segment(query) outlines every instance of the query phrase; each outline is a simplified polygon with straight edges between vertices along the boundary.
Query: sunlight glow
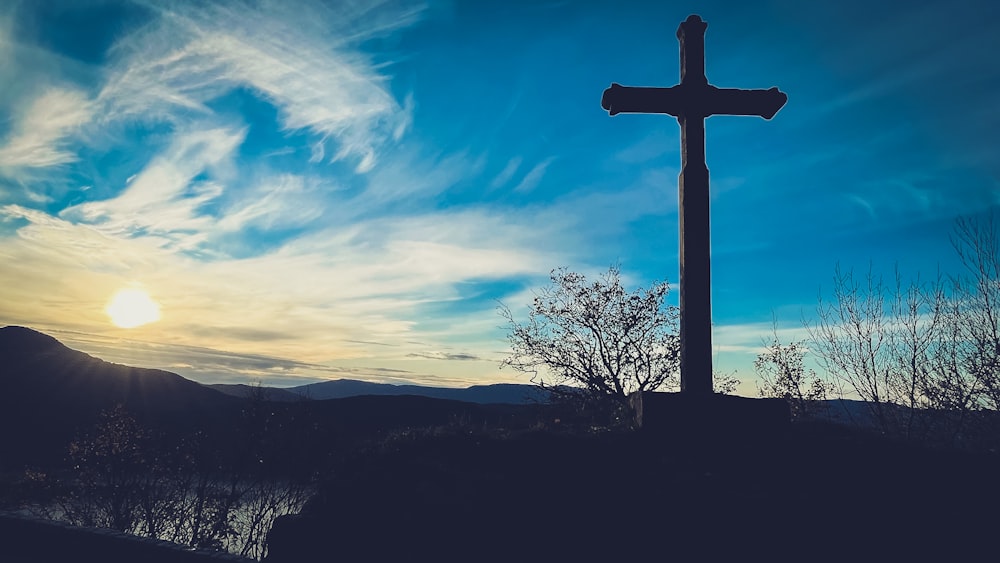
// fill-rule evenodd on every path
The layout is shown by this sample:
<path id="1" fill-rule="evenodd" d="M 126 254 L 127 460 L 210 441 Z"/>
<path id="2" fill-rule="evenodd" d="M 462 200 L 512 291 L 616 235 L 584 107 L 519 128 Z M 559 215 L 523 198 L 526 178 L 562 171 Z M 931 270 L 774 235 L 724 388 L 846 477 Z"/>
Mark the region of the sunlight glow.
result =
<path id="1" fill-rule="evenodd" d="M 113 324 L 121 328 L 134 328 L 160 320 L 160 305 L 154 301 L 146 291 L 136 288 L 126 288 L 118 291 L 112 298 L 105 309 Z"/>

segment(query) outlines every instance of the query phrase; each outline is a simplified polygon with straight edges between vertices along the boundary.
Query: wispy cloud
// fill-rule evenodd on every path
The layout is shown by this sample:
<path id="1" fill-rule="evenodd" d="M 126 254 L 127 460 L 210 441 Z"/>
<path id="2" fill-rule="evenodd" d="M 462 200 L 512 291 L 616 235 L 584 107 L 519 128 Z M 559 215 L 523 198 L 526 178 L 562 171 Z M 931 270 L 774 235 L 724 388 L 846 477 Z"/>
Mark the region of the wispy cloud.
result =
<path id="1" fill-rule="evenodd" d="M 18 6 L 12 2 L 0 6 L 0 79 L 9 80 L 14 78 L 17 71 L 16 46 L 14 35 L 15 21 L 15 16 Z M 0 103 L 8 103 L 11 99 L 11 92 L 0 89 Z"/>
<path id="2" fill-rule="evenodd" d="M 802 326 L 787 326 L 775 327 L 773 323 L 752 323 L 717 325 L 713 326 L 713 348 L 719 353 L 750 355 L 754 357 L 765 351 L 766 347 L 772 343 L 776 336 L 781 345 L 787 345 L 793 342 L 808 340 L 809 336 L 808 329 Z"/>
<path id="3" fill-rule="evenodd" d="M 84 93 L 78 90 L 63 88 L 48 88 L 32 99 L 23 113 L 16 115 L 14 129 L 0 148 L 0 173 L 11 167 L 48 167 L 74 161 L 78 157 L 67 148 L 67 138 L 92 118 L 93 105 Z"/>
<path id="4" fill-rule="evenodd" d="M 473 159 L 463 152 L 447 154 L 426 154 L 422 151 L 407 148 L 396 150 L 365 178 L 366 183 L 363 197 L 351 202 L 356 212 L 367 214 L 374 210 L 384 213 L 402 208 L 409 214 L 419 210 L 413 210 L 414 200 L 432 201 L 434 197 L 461 181 L 477 174 L 482 167 L 481 159 Z"/>
<path id="5" fill-rule="evenodd" d="M 525 193 L 534 190 L 541 181 L 544 176 L 547 169 L 554 159 L 554 157 L 549 157 L 534 166 L 522 179 L 513 191 L 519 193 Z"/>
<path id="6" fill-rule="evenodd" d="M 252 227 L 268 230 L 295 227 L 304 227 L 323 215 L 325 203 L 318 193 L 331 183 L 327 181 L 286 173 L 281 173 L 261 179 L 258 185 L 241 196 L 224 215 L 218 224 L 219 229 L 226 231 L 237 231 Z"/>
<path id="7" fill-rule="evenodd" d="M 69 220 L 86 222 L 111 235 L 156 237 L 162 246 L 183 250 L 193 250 L 204 241 L 213 227 L 213 218 L 199 212 L 200 207 L 222 194 L 223 187 L 212 179 L 194 180 L 205 173 L 222 169 L 245 138 L 245 130 L 217 127 L 178 132 L 169 147 L 150 162 L 119 196 L 107 200 L 86 202 L 66 209 L 59 215 Z"/>
<path id="8" fill-rule="evenodd" d="M 429 352 L 425 352 L 421 353 L 413 353 L 407 354 L 407 357 L 437 360 L 456 361 L 467 361 L 480 360 L 484 359 L 474 354 L 464 353 Z"/>
<path id="9" fill-rule="evenodd" d="M 521 157 L 515 156 L 509 160 L 505 166 L 497 176 L 491 181 L 490 186 L 491 189 L 497 189 L 507 184 L 517 171 L 522 161 Z"/>
<path id="10" fill-rule="evenodd" d="M 234 2 L 226 5 L 194 3 L 160 11 L 157 22 L 121 40 L 112 51 L 114 63 L 98 99 L 105 106 L 104 119 L 177 119 L 178 115 L 210 113 L 207 102 L 237 87 L 248 88 L 277 107 L 282 126 L 287 130 L 306 130 L 315 135 L 314 154 L 325 155 L 327 141 L 337 141 L 332 159 L 355 158 L 357 172 L 369 172 L 376 162 L 378 147 L 389 138 L 399 139 L 411 122 L 412 101 L 401 106 L 388 90 L 387 77 L 379 72 L 381 67 L 356 48 L 362 41 L 412 25 L 420 18 L 421 7 L 398 8 L 388 5 L 347 2 L 324 7 L 313 3 L 296 3 L 294 10 L 285 3 L 259 2 Z"/>
<path id="11" fill-rule="evenodd" d="M 619 150 L 615 153 L 614 158 L 623 163 L 632 165 L 646 163 L 678 149 L 676 136 L 668 133 L 669 129 L 661 126 L 645 136 L 638 142 Z"/>
<path id="12" fill-rule="evenodd" d="M 349 375 L 373 377 L 378 370 L 354 370 L 309 363 L 263 354 L 229 352 L 204 346 L 155 342 L 121 336 L 103 335 L 56 329 L 46 331 L 71 348 L 91 354 L 107 361 L 140 367 L 169 370 L 205 383 L 236 383 L 259 382 L 268 385 L 290 386 L 316 382 L 336 377 L 344 377 Z"/>

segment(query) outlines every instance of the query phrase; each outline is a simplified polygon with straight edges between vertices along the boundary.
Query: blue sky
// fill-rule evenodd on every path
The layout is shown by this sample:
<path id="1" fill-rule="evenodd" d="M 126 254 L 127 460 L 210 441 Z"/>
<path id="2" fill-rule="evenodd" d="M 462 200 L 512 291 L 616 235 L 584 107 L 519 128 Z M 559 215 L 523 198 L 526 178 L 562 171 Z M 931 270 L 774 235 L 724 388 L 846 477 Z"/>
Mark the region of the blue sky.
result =
<path id="1" fill-rule="evenodd" d="M 1000 203 L 1000 62 L 1000 8 L 989 2 L 710 2 L 542 2 L 485 0 L 448 2 L 4 2 L 0 16 L 0 323 L 31 326 L 107 360 L 168 369 L 204 382 L 261 381 L 279 386 L 337 377 L 441 385 L 527 380 L 497 367 L 507 348 L 497 300 L 521 311 L 556 266 L 595 275 L 618 263 L 630 288 L 678 278 L 677 185 L 680 128 L 670 116 L 622 115 L 610 118 L 599 103 L 608 84 L 671 86 L 678 81 L 677 25 L 693 12 L 707 20 L 706 74 L 717 87 L 780 88 L 790 99 L 774 119 L 718 116 L 706 120 L 712 201 L 713 309 L 716 366 L 743 379 L 742 394 L 754 393 L 752 362 L 776 319 L 783 338 L 798 338 L 837 266 L 890 274 L 895 264 L 905 276 L 958 271 L 948 237 L 955 216 L 986 214 Z M 160 320 L 127 330 L 111 323 L 105 307 L 121 288 L 142 289 L 160 306 Z"/>

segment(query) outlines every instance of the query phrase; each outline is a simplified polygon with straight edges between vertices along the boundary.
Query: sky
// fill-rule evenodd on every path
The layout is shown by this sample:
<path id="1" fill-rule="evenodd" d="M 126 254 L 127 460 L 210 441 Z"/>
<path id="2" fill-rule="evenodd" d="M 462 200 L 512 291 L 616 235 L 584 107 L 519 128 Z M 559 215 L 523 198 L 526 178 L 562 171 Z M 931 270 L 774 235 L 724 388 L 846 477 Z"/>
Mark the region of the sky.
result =
<path id="1" fill-rule="evenodd" d="M 775 328 L 785 342 L 801 338 L 821 296 L 830 294 L 835 268 L 910 276 L 958 272 L 949 237 L 956 216 L 984 217 L 1000 204 L 1000 6 L 989 1 L 839 2 L 639 1 L 273 1 L 157 2 L 14 0 L 0 4 L 0 325 L 27 325 L 108 361 L 169 370 L 206 383 L 256 382 L 284 386 L 336 378 L 446 386 L 528 381 L 528 376 L 498 366 L 509 349 L 498 303 L 520 315 L 555 267 L 595 276 L 618 264 L 629 290 L 679 278 L 677 196 L 680 130 L 670 115 L 609 115 L 599 105 L 608 85 L 673 86 L 679 79 L 677 25 L 693 12 L 706 20 L 706 75 L 718 87 L 782 89 L 789 101 L 774 118 L 715 116 L 706 119 L 706 151 L 711 180 L 714 365 L 741 378 L 740 394 L 754 395 L 753 360 Z M 121 290 L 158 306 L 145 324 L 123 329 L 108 314 Z"/>

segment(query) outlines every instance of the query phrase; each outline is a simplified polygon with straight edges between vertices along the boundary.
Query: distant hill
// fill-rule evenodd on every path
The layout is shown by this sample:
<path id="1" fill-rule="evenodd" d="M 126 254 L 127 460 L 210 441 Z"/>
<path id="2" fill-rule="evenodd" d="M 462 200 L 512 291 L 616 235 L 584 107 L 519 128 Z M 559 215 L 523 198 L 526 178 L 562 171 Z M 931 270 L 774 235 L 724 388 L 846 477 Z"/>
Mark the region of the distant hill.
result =
<path id="1" fill-rule="evenodd" d="M 271 387 L 263 386 L 258 389 L 253 386 L 245 384 L 208 384 L 205 386 L 228 395 L 241 398 L 249 398 L 255 391 L 259 390 L 265 400 L 271 401 L 284 402 L 299 401 L 305 399 L 301 395 L 282 388 Z"/>
<path id="2" fill-rule="evenodd" d="M 232 439 L 253 388 L 246 385 L 203 385 L 171 372 L 114 364 L 69 348 L 52 337 L 25 327 L 9 326 L 0 330 L 0 465 L 20 466 L 25 463 L 57 463 L 65 456 L 66 446 L 77 436 L 92 429 L 100 412 L 121 404 L 144 425 L 180 438 L 196 431 L 210 432 L 221 444 Z M 536 410 L 526 403 L 536 389 L 522 385 L 490 385 L 459 389 L 389 385 L 343 380 L 286 389 L 262 388 L 264 399 L 273 403 L 267 411 L 284 425 L 296 417 L 309 418 L 329 432 L 361 436 L 397 428 L 450 424 L 460 421 L 467 424 L 499 424 L 534 417 Z"/>
<path id="3" fill-rule="evenodd" d="M 120 403 L 137 412 L 152 414 L 210 409 L 235 403 L 230 397 L 173 373 L 164 370 L 140 368 L 111 363 L 67 347 L 52 337 L 24 327 L 8 326 L 0 329 L 0 383 L 5 391 L 0 404 L 19 410 L 26 410 L 24 403 L 42 404 L 72 411 L 108 408 Z"/>
<path id="4" fill-rule="evenodd" d="M 174 428 L 178 432 L 230 418 L 239 412 L 240 401 L 168 371 L 132 367 L 108 362 L 69 348 L 52 337 L 24 327 L 9 326 L 0 328 L 0 443 L 4 452 L 38 452 L 55 443 L 66 443 L 81 431 L 93 426 L 99 412 L 121 404 L 145 424 Z"/>
<path id="5" fill-rule="evenodd" d="M 477 385 L 466 388 L 447 388 L 412 385 L 399 385 L 375 383 L 348 379 L 342 379 L 288 388 L 284 390 L 300 396 L 318 400 L 343 398 L 366 395 L 411 395 L 481 404 L 532 404 L 547 401 L 547 393 L 532 385 L 510 384 Z"/>

